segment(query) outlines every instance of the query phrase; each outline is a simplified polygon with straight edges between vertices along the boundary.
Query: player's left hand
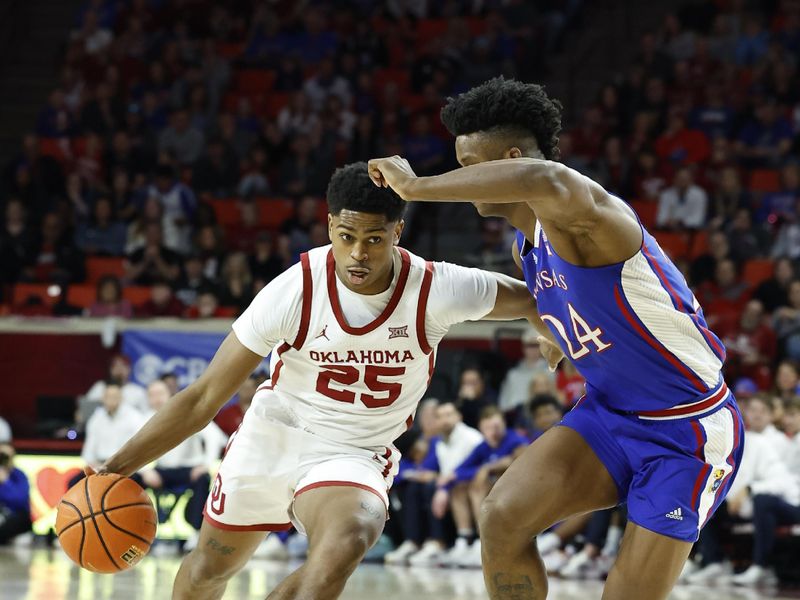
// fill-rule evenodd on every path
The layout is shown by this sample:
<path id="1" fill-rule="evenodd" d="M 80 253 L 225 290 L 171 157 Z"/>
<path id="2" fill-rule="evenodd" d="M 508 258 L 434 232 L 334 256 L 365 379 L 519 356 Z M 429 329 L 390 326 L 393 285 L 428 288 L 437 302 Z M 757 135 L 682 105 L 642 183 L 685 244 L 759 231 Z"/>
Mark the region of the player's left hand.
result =
<path id="1" fill-rule="evenodd" d="M 545 359 L 547 360 L 550 371 L 554 372 L 560 362 L 564 358 L 564 354 L 560 346 L 543 336 L 539 336 L 537 340 L 540 346 L 540 351 Z"/>
<path id="2" fill-rule="evenodd" d="M 417 177 L 407 160 L 399 156 L 395 156 L 370 160 L 368 164 L 368 170 L 370 177 L 375 184 L 380 187 L 391 187 L 399 196 L 405 200 L 411 200 L 409 185 Z"/>

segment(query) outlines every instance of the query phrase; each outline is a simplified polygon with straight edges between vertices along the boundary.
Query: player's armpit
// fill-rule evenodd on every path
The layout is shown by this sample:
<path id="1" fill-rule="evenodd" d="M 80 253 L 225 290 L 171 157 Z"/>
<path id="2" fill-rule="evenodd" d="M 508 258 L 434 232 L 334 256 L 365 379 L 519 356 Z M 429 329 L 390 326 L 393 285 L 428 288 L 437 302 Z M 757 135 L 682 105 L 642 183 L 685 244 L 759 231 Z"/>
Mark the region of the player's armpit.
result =
<path id="1" fill-rule="evenodd" d="M 103 470 L 128 476 L 159 457 L 205 427 L 213 418 L 221 406 L 231 398 L 244 381 L 260 364 L 262 357 L 254 353 L 241 344 L 232 332 L 226 337 L 206 370 L 199 379 L 177 394 L 160 410 L 103 466 Z"/>

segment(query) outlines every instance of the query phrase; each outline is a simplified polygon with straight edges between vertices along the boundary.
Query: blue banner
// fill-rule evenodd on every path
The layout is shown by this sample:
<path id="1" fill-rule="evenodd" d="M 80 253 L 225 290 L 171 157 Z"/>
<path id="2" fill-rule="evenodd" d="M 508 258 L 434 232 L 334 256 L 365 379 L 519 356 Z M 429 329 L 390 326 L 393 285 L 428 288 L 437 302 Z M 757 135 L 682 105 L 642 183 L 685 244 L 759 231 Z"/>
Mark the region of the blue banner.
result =
<path id="1" fill-rule="evenodd" d="M 132 369 L 132 380 L 144 386 L 167 373 L 175 373 L 181 390 L 198 378 L 208 365 L 225 336 L 224 333 L 203 333 L 147 330 L 129 330 L 122 333 L 122 352 L 131 359 Z"/>

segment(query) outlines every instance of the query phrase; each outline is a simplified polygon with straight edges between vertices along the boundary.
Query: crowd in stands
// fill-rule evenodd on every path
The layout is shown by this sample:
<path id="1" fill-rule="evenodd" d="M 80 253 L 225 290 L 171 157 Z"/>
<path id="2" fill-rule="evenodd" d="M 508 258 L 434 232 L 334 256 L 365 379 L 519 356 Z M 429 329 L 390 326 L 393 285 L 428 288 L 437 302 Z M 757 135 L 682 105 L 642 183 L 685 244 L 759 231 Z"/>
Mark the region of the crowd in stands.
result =
<path id="1" fill-rule="evenodd" d="M 232 316 L 242 309 L 259 289 L 311 247 L 327 242 L 322 195 L 334 166 L 387 154 L 404 154 L 420 175 L 454 167 L 451 143 L 437 116 L 445 97 L 500 73 L 535 81 L 579 11 L 581 2 L 461 1 L 240 2 L 224 4 L 193 0 L 90 0 L 81 12 L 66 48 L 61 79 L 18 155 L 4 170 L 0 196 L 5 218 L 0 236 L 0 270 L 6 303 L 14 312 L 132 316 Z M 736 486 L 707 526 L 683 577 L 691 582 L 717 581 L 732 574 L 730 546 L 741 523 L 752 524 L 751 567 L 733 578 L 743 586 L 774 580 L 776 536 L 800 521 L 800 143 L 800 1 L 757 3 L 740 0 L 694 1 L 665 18 L 659 30 L 641 35 L 637 56 L 626 71 L 608 82 L 575 124 L 567 123 L 560 142 L 561 160 L 630 202 L 685 276 L 728 352 L 724 375 L 745 409 L 748 441 Z M 464 364 L 451 397 L 422 402 L 413 432 L 403 441 L 405 458 L 392 495 L 390 529 L 398 547 L 384 558 L 395 564 L 477 566 L 481 551 L 474 513 L 493 483 L 525 446 L 555 424 L 582 395 L 583 380 L 569 361 L 550 373 L 532 332 L 522 336 L 522 360 L 504 375 Z M 549 571 L 568 577 L 605 576 L 617 551 L 626 517 L 622 509 L 568 519 L 536 540 Z M 156 381 L 147 392 L 129 387 L 123 358 L 112 364 L 112 383 L 99 384 L 86 396 L 87 448 L 93 448 L 91 419 L 113 421 L 117 410 L 156 411 L 165 386 Z M 140 478 L 152 488 L 172 485 L 173 470 L 181 469 L 182 487 L 207 486 L 207 465 L 168 460 Z M 254 377 L 216 420 L 225 433 L 235 430 L 259 383 Z M 507 250 L 507 231 L 487 220 L 484 246 Z M 56 301 L 29 300 L 26 284 L 59 285 Z M 116 450 L 109 445 L 86 459 L 94 463 Z M 286 552 L 277 535 L 266 540 L 274 553 Z M 90 285 L 91 295 L 73 291 Z"/>

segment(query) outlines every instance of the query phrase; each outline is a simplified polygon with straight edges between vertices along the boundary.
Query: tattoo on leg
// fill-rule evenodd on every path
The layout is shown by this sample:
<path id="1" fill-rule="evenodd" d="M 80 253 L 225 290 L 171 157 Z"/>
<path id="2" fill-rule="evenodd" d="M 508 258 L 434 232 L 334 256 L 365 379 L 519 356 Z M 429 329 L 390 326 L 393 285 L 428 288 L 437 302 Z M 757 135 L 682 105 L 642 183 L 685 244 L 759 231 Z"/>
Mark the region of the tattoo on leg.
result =
<path id="1" fill-rule="evenodd" d="M 213 550 L 218 552 L 223 555 L 227 556 L 235 551 L 235 547 L 221 544 L 220 542 L 213 538 L 211 538 L 207 543 L 207 547 L 209 547 Z"/>
<path id="2" fill-rule="evenodd" d="M 492 586 L 491 595 L 498 600 L 537 600 L 537 596 L 530 578 L 526 575 L 516 575 L 500 572 L 492 574 Z"/>
<path id="3" fill-rule="evenodd" d="M 376 510 L 376 509 L 365 502 L 361 502 L 361 508 L 365 511 L 372 517 L 379 519 L 385 519 L 385 513 L 381 511 Z"/>

